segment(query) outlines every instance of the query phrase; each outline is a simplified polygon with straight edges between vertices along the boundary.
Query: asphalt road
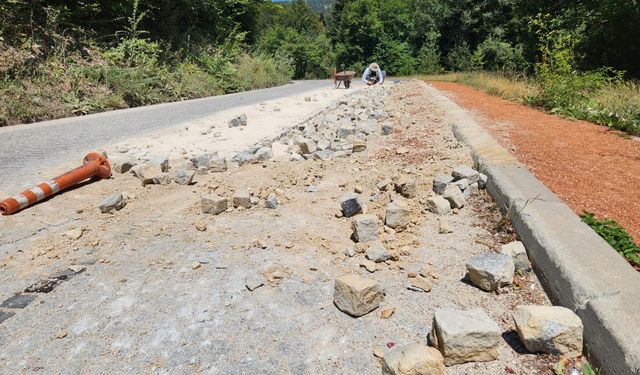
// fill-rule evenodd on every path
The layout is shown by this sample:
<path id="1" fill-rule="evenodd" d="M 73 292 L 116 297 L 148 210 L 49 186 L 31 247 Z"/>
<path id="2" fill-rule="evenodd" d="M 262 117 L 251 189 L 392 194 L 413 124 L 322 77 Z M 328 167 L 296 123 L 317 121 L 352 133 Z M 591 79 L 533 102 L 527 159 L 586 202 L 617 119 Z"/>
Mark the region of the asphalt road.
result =
<path id="1" fill-rule="evenodd" d="M 0 192 L 7 194 L 17 193 L 16 189 L 28 188 L 42 179 L 56 177 L 45 174 L 48 166 L 75 162 L 79 164 L 85 154 L 100 147 L 125 140 L 131 137 L 138 136 L 179 125 L 187 121 L 192 121 L 237 106 L 250 105 L 332 85 L 329 80 L 308 80 L 273 88 L 199 99 L 108 112 L 78 117 L 68 118 L 16 126 L 0 128 Z"/>

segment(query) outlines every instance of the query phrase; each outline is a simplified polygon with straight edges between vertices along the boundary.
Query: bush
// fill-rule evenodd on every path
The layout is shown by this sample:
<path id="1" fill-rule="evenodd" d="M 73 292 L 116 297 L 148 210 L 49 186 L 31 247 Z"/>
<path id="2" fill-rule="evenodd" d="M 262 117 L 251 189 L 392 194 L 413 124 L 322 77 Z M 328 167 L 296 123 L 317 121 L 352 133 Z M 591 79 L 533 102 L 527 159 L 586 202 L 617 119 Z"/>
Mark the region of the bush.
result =
<path id="1" fill-rule="evenodd" d="M 418 62 L 418 72 L 425 74 L 437 74 L 442 72 L 442 68 L 440 64 L 440 53 L 436 44 L 434 43 L 429 43 L 421 48 L 419 51 L 417 60 Z"/>
<path id="2" fill-rule="evenodd" d="M 273 57 L 263 54 L 254 55 L 244 54 L 240 56 L 238 63 L 237 78 L 239 81 L 239 87 L 243 90 L 248 90 L 265 88 L 284 84 L 289 82 L 293 76 L 294 70 L 292 61 L 286 56 L 280 55 Z"/>
<path id="3" fill-rule="evenodd" d="M 476 69 L 505 72 L 513 72 L 524 71 L 527 69 L 527 65 L 522 46 L 513 46 L 509 43 L 493 37 L 489 37 L 479 44 L 472 57 L 472 67 Z"/>
<path id="4" fill-rule="evenodd" d="M 387 39 L 383 39 L 379 45 L 375 48 L 373 60 L 380 64 L 381 68 L 385 70 L 388 75 L 408 75 L 413 74 L 417 71 L 418 65 L 418 61 L 412 54 L 412 48 L 405 42 L 401 42 Z"/>
<path id="5" fill-rule="evenodd" d="M 466 71 L 471 70 L 472 66 L 471 61 L 472 55 L 469 47 L 467 43 L 463 41 L 463 43 L 454 47 L 448 54 L 446 59 L 448 68 L 453 71 Z"/>

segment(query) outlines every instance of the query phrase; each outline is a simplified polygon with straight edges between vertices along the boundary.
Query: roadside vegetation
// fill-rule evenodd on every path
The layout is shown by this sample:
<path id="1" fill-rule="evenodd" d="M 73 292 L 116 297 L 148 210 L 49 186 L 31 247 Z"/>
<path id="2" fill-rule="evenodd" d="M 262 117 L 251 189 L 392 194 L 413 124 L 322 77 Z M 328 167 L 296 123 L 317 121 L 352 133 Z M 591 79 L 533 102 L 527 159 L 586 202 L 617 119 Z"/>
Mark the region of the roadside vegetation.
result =
<path id="1" fill-rule="evenodd" d="M 632 265 L 638 270 L 640 270 L 640 247 L 636 245 L 632 238 L 616 221 L 609 219 L 602 219 L 596 218 L 595 214 L 589 212 L 585 212 L 580 216 L 582 221 L 588 225 L 601 237 L 606 241 L 621 255 Z"/>
<path id="2" fill-rule="evenodd" d="M 103 0 L 81 1 L 49 0 L 0 0 L 0 125 L 5 125 L 238 91 L 282 84 L 292 79 L 330 78 L 333 67 L 360 72 L 371 62 L 378 62 L 388 75 L 440 74 L 446 72 L 467 72 L 437 79 L 452 79 L 565 116 L 585 119 L 633 134 L 640 134 L 640 85 L 634 80 L 640 77 L 640 33 L 632 33 L 640 13 L 637 2 L 626 0 L 581 1 L 469 0 L 295 0 L 275 3 L 269 0 Z"/>

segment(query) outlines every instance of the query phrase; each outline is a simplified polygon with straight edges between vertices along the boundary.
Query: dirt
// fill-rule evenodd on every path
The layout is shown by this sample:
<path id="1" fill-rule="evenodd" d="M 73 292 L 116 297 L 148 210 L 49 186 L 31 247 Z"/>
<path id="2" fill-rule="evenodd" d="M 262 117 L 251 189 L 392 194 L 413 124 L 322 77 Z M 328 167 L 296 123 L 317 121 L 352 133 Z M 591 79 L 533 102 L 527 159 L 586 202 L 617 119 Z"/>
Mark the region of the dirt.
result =
<path id="1" fill-rule="evenodd" d="M 640 242 L 640 201 L 637 196 L 640 191 L 640 143 L 621 133 L 589 122 L 567 119 L 545 113 L 520 104 L 495 97 L 478 90 L 457 83 L 433 82 L 433 86 L 448 93 L 455 102 L 472 113 L 480 124 L 532 171 L 534 175 L 569 205 L 576 214 L 581 214 L 585 211 L 593 212 L 598 216 L 616 220 L 629 232 L 636 242 Z"/>
<path id="2" fill-rule="evenodd" d="M 473 192 L 467 206 L 448 216 L 454 233 L 438 234 L 438 216 L 424 209 L 425 199 L 431 195 L 432 178 L 461 164 L 472 165 L 468 148 L 459 143 L 418 81 L 384 87 L 389 95 L 385 103 L 395 127 L 391 136 L 371 135 L 365 152 L 334 160 L 276 161 L 232 167 L 226 172 L 196 176 L 196 185 L 143 186 L 130 173 L 78 188 L 1 221 L 3 237 L 0 243 L 0 297 L 5 298 L 74 263 L 87 265 L 85 270 L 63 282 L 0 324 L 0 366 L 10 373 L 105 373 L 238 374 L 242 373 L 283 374 L 379 374 L 381 362 L 372 353 L 386 352 L 390 344 L 426 343 L 434 311 L 441 307 L 483 308 L 505 332 L 499 347 L 500 360 L 447 367 L 447 374 L 548 374 L 557 357 L 527 353 L 519 343 L 510 314 L 517 304 L 550 304 L 534 273 L 519 274 L 513 285 L 494 293 L 484 292 L 465 281 L 465 262 L 471 257 L 495 249 L 516 237 L 484 190 Z M 347 256 L 344 251 L 355 246 L 351 238 L 351 219 L 339 216 L 339 198 L 361 188 L 367 212 L 382 217 L 394 193 L 378 191 L 376 184 L 387 177 L 397 179 L 405 174 L 418 179 L 417 197 L 411 199 L 412 222 L 406 231 L 381 230 L 380 239 L 399 259 L 378 264 L 378 270 L 371 274 L 361 267 L 364 255 Z M 332 302 L 333 281 L 340 276 L 355 273 L 378 281 L 386 293 L 381 308 L 355 320 L 336 309 Z M 274 193 L 280 202 L 276 210 L 266 208 L 263 201 L 249 209 L 234 209 L 216 216 L 201 213 L 200 198 L 212 194 L 231 198 L 234 191 L 246 188 L 261 200 Z M 430 263 L 435 271 L 434 286 L 429 294 L 407 290 L 408 278 Z M 114 214 L 100 214 L 97 207 L 102 197 L 120 191 L 128 195 L 128 205 Z M 245 277 L 263 277 L 266 284 L 250 292 L 245 286 Z M 381 311 L 396 309 L 392 316 L 381 316 Z M 312 184 L 318 192 L 307 191 Z"/>

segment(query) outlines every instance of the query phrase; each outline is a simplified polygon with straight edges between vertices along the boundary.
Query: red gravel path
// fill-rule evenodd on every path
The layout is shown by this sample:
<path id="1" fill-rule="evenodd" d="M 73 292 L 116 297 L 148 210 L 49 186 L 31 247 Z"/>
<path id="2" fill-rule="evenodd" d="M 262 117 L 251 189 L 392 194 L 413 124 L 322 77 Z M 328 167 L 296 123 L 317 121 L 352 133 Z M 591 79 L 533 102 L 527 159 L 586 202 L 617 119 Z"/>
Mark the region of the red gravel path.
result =
<path id="1" fill-rule="evenodd" d="M 503 146 L 507 148 L 522 162 L 549 188 L 562 199 L 578 214 L 585 211 L 595 212 L 597 216 L 614 219 L 628 231 L 637 243 L 640 239 L 640 141 L 622 138 L 620 133 L 588 122 L 565 119 L 489 95 L 481 91 L 456 83 L 432 82 L 433 86 L 446 93 L 459 105 L 470 111 L 482 126 L 492 134 Z"/>

